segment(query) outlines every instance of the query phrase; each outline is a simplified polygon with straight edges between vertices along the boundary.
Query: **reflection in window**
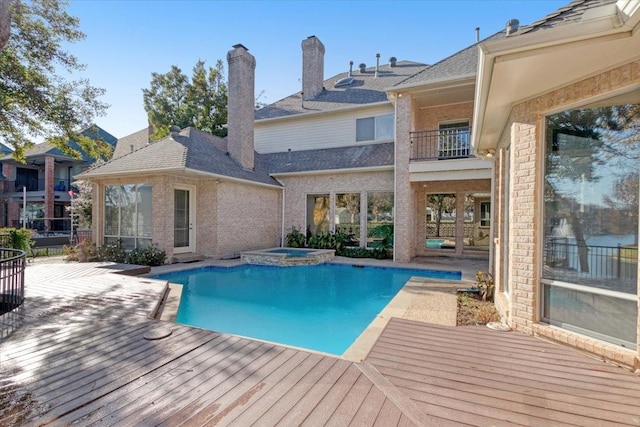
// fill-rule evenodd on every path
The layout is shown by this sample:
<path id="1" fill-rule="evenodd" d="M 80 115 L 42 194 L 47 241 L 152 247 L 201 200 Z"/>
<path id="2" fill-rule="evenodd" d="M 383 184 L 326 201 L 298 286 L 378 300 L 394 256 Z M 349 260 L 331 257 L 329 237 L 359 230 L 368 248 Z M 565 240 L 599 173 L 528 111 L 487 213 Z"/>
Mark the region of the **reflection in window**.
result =
<path id="1" fill-rule="evenodd" d="M 393 139 L 394 131 L 393 114 L 390 114 L 381 116 L 364 118 L 356 120 L 356 141 L 389 140 Z"/>
<path id="2" fill-rule="evenodd" d="M 152 240 L 152 186 L 147 184 L 135 184 L 137 185 L 105 186 L 105 217 L 104 240 L 105 244 L 121 245 L 125 250 L 149 245 Z"/>
<path id="3" fill-rule="evenodd" d="M 637 295 L 638 223 L 638 167 L 640 163 L 640 104 L 570 110 L 547 117 L 545 165 L 544 200 L 544 259 L 543 279 L 553 287 L 554 281 L 583 286 L 585 291 L 563 292 L 552 289 L 545 292 L 544 311 L 547 321 L 572 329 L 585 330 L 593 336 L 607 335 L 609 341 L 630 340 L 629 336 L 620 337 L 620 331 L 635 329 L 638 308 L 628 316 L 603 316 L 602 310 L 615 305 L 611 298 L 627 299 L 626 294 Z M 597 329 L 580 314 L 581 310 L 593 311 L 592 319 L 600 318 Z M 606 290 L 607 297 L 600 290 Z"/>
<path id="4" fill-rule="evenodd" d="M 311 235 L 325 233 L 329 231 L 330 222 L 329 221 L 330 203 L 329 195 L 325 194 L 321 195 L 307 195 L 307 233 L 308 237 Z"/>
<path id="5" fill-rule="evenodd" d="M 394 192 L 369 192 L 367 196 L 367 247 L 382 248 L 388 249 L 393 248 L 394 218 Z"/>
<path id="6" fill-rule="evenodd" d="M 346 193 L 344 194 L 336 194 L 335 199 L 335 231 L 343 233 L 351 236 L 352 244 L 357 247 L 360 236 L 360 193 Z"/>
<path id="7" fill-rule="evenodd" d="M 425 244 L 427 249 L 455 249 L 456 223 L 456 194 L 427 194 L 426 199 L 426 240 Z"/>

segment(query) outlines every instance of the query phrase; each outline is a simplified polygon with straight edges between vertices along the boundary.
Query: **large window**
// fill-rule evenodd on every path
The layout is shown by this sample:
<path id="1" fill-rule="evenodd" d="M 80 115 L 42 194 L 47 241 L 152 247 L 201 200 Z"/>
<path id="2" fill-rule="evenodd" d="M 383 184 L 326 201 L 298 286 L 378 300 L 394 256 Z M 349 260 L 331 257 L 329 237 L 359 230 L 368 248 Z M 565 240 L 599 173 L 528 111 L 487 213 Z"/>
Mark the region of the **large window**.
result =
<path id="1" fill-rule="evenodd" d="M 345 193 L 343 194 L 336 194 L 335 199 L 335 231 L 344 233 L 352 236 L 353 241 L 357 242 L 360 237 L 360 193 Z"/>
<path id="2" fill-rule="evenodd" d="M 394 223 L 394 192 L 371 192 L 367 194 L 367 247 L 390 249 L 393 247 Z"/>
<path id="3" fill-rule="evenodd" d="M 105 221 L 104 244 L 119 244 L 125 249 L 130 249 L 147 246 L 152 242 L 152 186 L 147 184 L 134 184 L 136 185 L 105 186 Z"/>
<path id="4" fill-rule="evenodd" d="M 307 227 L 306 232 L 308 237 L 315 234 L 320 234 L 328 232 L 330 228 L 330 199 L 328 194 L 324 194 L 320 195 L 307 195 Z"/>
<path id="5" fill-rule="evenodd" d="M 547 117 L 546 124 L 545 177 L 544 185 L 543 318 L 550 323 L 635 349 L 637 325 L 638 206 L 640 157 L 640 104 L 617 104 L 613 101 L 589 108 L 570 110 Z M 640 92 L 634 98 L 640 100 Z"/>
<path id="6" fill-rule="evenodd" d="M 364 118 L 356 120 L 356 141 L 390 140 L 393 139 L 394 127 L 393 118 L 393 114 Z"/>

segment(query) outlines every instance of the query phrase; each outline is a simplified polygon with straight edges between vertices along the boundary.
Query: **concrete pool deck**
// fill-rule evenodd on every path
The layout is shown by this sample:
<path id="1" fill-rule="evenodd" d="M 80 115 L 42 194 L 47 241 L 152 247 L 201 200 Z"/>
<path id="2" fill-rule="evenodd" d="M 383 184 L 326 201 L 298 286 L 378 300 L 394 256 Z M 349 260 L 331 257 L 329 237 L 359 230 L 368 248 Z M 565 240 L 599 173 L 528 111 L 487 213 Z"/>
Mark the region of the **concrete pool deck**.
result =
<path id="1" fill-rule="evenodd" d="M 411 263 L 394 263 L 388 260 L 362 259 L 336 257 L 329 263 L 395 268 L 405 268 L 419 270 L 458 271 L 462 272 L 462 279 L 458 281 L 414 276 L 376 317 L 342 356 L 346 360 L 357 362 L 364 360 L 374 344 L 392 317 L 426 322 L 446 326 L 455 326 L 457 309 L 457 289 L 469 287 L 475 280 L 475 275 L 478 270 L 487 271 L 487 264 L 486 260 L 470 259 L 455 260 L 456 270 L 450 269 L 451 258 L 440 258 L 418 259 Z M 212 266 L 219 267 L 231 267 L 246 264 L 241 260 L 214 260 L 210 259 L 187 264 L 177 264 L 154 267 L 147 276 L 151 276 Z M 170 291 L 159 311 L 159 320 L 175 322 L 183 286 L 170 283 Z"/>

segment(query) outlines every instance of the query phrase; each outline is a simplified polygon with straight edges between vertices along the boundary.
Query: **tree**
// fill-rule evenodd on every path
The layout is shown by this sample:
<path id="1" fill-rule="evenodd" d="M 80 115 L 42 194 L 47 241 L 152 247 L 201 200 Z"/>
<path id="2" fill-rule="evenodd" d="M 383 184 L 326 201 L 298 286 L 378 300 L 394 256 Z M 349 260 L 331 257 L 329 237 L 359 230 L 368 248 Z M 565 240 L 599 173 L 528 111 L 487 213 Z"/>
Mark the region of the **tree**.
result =
<path id="1" fill-rule="evenodd" d="M 87 155 L 96 158 L 109 155 L 112 148 L 107 142 L 80 134 L 96 117 L 104 114 L 107 105 L 98 99 L 105 90 L 91 86 L 87 79 L 69 81 L 60 74 L 81 71 L 84 67 L 77 58 L 63 49 L 61 45 L 82 40 L 85 36 L 78 28 L 79 20 L 67 14 L 64 9 L 67 3 L 62 0 L 32 0 L 28 2 L 17 0 L 3 1 L 2 5 L 8 7 L 11 22 L 10 35 L 0 55 L 0 140 L 15 149 L 14 156 L 17 160 L 24 161 L 24 150 L 34 145 L 36 141 L 44 139 L 60 149 L 66 154 L 79 157 L 80 153 L 69 146 L 69 141 L 74 140 Z M 4 28 L 1 20 L 5 12 L 0 9 L 0 28 Z"/>
<path id="2" fill-rule="evenodd" d="M 436 237 L 440 237 L 441 221 L 442 221 L 443 213 L 448 212 L 448 213 L 452 212 L 455 208 L 455 194 L 429 194 L 427 197 L 427 202 L 433 210 L 435 218 L 436 226 Z"/>
<path id="3" fill-rule="evenodd" d="M 1 52 L 8 39 L 10 35 L 10 22 L 9 1 L 2 0 L 0 3 L 0 52 Z"/>
<path id="4" fill-rule="evenodd" d="M 227 86 L 224 77 L 224 70 L 222 61 L 218 60 L 215 67 L 205 68 L 205 62 L 200 60 L 194 67 L 191 82 L 178 66 L 172 65 L 170 71 L 164 74 L 152 73 L 150 88 L 142 90 L 144 107 L 154 131 L 151 136 L 151 140 L 158 140 L 169 134 L 170 126 L 175 125 L 181 128 L 192 126 L 200 130 L 222 137 L 226 136 L 226 130 L 223 126 L 227 121 Z"/>
<path id="5" fill-rule="evenodd" d="M 71 198 L 71 203 L 66 208 L 72 217 L 72 221 L 77 219 L 76 225 L 91 226 L 92 220 L 92 185 L 89 181 L 79 180 L 74 182 L 74 185 L 79 192 L 73 194 L 76 196 Z"/>

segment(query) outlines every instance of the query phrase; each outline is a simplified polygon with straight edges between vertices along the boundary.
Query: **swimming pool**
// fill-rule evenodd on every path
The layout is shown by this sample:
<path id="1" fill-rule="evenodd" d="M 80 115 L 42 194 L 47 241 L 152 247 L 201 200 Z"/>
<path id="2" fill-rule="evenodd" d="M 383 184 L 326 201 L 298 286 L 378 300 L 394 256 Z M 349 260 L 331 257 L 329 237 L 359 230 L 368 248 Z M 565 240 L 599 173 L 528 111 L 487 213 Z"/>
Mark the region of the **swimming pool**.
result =
<path id="1" fill-rule="evenodd" d="M 176 322 L 207 329 L 340 355 L 351 345 L 370 323 L 412 276 L 417 276 L 459 280 L 462 275 L 458 272 L 367 267 L 359 268 L 350 265 L 323 264 L 314 266 L 282 267 L 247 265 L 230 268 L 211 267 L 167 274 L 154 277 L 184 285 Z"/>

